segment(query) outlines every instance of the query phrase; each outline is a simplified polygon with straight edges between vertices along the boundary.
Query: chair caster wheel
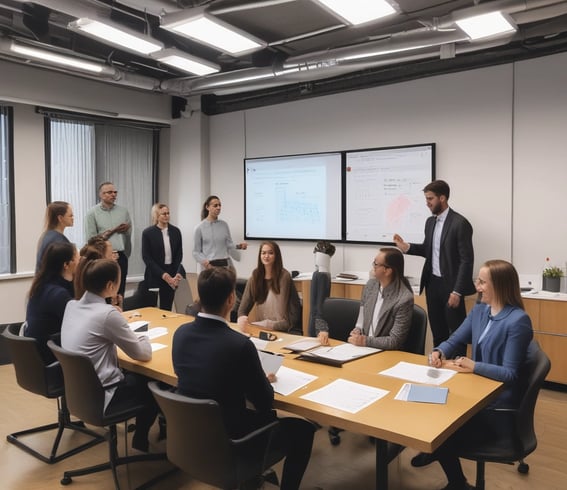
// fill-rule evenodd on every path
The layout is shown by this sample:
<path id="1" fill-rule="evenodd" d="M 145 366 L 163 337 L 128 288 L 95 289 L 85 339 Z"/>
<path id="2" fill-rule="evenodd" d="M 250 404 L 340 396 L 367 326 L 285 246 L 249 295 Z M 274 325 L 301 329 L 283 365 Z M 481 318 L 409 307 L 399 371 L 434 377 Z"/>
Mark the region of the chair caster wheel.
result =
<path id="1" fill-rule="evenodd" d="M 60 481 L 61 485 L 68 485 L 72 483 L 72 478 L 68 476 L 64 476 Z"/>
<path id="2" fill-rule="evenodd" d="M 529 464 L 521 462 L 518 466 L 517 469 L 518 472 L 522 474 L 527 474 L 529 471 Z"/>
<path id="3" fill-rule="evenodd" d="M 331 445 L 336 446 L 340 444 L 341 440 L 340 436 L 338 435 L 330 435 L 329 437 Z"/>

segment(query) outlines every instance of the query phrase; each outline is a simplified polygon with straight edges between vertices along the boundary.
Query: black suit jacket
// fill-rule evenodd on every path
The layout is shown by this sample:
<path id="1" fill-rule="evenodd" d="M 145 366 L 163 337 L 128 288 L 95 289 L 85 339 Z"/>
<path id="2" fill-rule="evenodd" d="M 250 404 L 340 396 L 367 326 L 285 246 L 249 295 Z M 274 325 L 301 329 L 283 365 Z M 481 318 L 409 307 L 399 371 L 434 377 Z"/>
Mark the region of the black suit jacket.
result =
<path id="1" fill-rule="evenodd" d="M 152 288 L 159 287 L 163 284 L 162 275 L 166 272 L 173 276 L 179 273 L 185 278 L 185 271 L 181 263 L 183 258 L 182 237 L 179 228 L 169 224 L 168 229 L 169 236 L 172 254 L 172 265 L 165 265 L 165 252 L 162 231 L 158 226 L 154 225 L 143 230 L 142 237 L 142 257 L 146 265 L 144 279 L 148 288 Z"/>
<path id="2" fill-rule="evenodd" d="M 262 368 L 256 348 L 247 337 L 233 330 L 224 322 L 214 319 L 198 316 L 194 322 L 182 325 L 176 331 L 173 338 L 172 353 L 173 366 L 178 379 L 178 391 L 187 396 L 216 400 L 220 405 L 227 428 L 232 437 L 239 437 L 276 418 L 272 408 L 274 395 L 273 390 Z M 246 409 L 246 399 L 256 407 L 256 412 Z"/>
<path id="3" fill-rule="evenodd" d="M 446 219 L 443 225 L 440 247 L 440 268 L 443 279 L 448 289 L 464 296 L 474 294 L 476 290 L 472 279 L 473 275 L 474 255 L 472 240 L 473 228 L 465 217 L 449 209 Z M 426 258 L 421 279 L 420 292 L 428 285 L 432 275 L 432 246 L 436 217 L 432 216 L 425 221 L 425 236 L 423 244 L 411 244 L 408 254 L 422 256 Z"/>

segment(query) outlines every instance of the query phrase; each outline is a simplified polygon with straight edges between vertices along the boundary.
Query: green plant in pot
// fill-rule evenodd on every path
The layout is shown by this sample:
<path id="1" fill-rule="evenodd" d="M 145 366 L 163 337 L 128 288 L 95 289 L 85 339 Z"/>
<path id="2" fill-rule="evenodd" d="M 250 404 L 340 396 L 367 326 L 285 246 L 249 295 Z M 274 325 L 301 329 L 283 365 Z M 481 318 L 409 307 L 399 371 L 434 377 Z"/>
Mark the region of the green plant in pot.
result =
<path id="1" fill-rule="evenodd" d="M 560 282 L 563 275 L 563 271 L 560 267 L 554 266 L 547 266 L 543 271 L 543 282 L 542 289 L 547 291 L 556 292 L 560 292 Z"/>

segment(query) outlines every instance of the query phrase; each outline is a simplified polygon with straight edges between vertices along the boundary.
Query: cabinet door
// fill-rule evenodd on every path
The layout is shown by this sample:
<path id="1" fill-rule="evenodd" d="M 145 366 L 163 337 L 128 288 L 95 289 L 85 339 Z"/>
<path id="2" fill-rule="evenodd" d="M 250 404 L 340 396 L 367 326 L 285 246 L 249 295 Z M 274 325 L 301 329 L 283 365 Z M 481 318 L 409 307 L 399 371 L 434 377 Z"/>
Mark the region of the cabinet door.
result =
<path id="1" fill-rule="evenodd" d="M 540 307 L 539 324 L 537 330 L 544 332 L 567 335 L 567 302 L 561 301 L 548 301 L 542 300 Z"/>
<path id="2" fill-rule="evenodd" d="M 543 303 L 549 303 L 546 301 L 531 299 L 523 299 L 524 307 L 526 312 L 530 318 L 532 323 L 532 327 L 535 331 L 540 330 L 540 305 Z"/>
<path id="3" fill-rule="evenodd" d="M 550 372 L 546 378 L 546 381 L 567 384 L 567 356 L 564 355 L 567 351 L 567 337 L 563 336 L 541 334 L 536 332 L 533 338 L 538 341 L 541 347 L 551 360 L 551 368 Z"/>

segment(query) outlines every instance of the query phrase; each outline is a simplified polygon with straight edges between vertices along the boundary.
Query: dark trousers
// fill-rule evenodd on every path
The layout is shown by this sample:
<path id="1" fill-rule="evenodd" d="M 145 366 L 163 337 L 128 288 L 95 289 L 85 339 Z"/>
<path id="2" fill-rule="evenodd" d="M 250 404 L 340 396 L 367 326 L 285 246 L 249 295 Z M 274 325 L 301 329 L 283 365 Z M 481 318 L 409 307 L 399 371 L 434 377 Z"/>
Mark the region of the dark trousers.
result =
<path id="1" fill-rule="evenodd" d="M 138 412 L 136 416 L 136 431 L 134 435 L 134 441 L 137 448 L 147 446 L 148 440 L 148 433 L 156 418 L 158 411 L 158 405 L 148 387 L 148 383 L 149 379 L 141 375 L 129 372 L 125 372 L 125 377 L 118 386 L 107 408 L 105 413 L 119 412 L 128 409 L 134 405 L 143 405 L 143 409 Z"/>
<path id="2" fill-rule="evenodd" d="M 168 283 L 163 280 L 160 280 L 159 287 L 159 307 L 162 309 L 171 311 L 175 295 L 176 290 L 172 288 Z M 177 272 L 172 265 L 165 265 L 164 268 L 167 273 L 172 277 L 176 276 Z M 177 312 L 180 313 L 185 313 L 183 312 Z"/>
<path id="3" fill-rule="evenodd" d="M 121 280 L 119 289 L 118 293 L 124 298 L 124 295 L 128 270 L 128 257 L 122 251 L 118 251 L 118 258 L 117 262 L 121 270 Z"/>
<path id="4" fill-rule="evenodd" d="M 459 327 L 466 317 L 465 298 L 461 297 L 460 305 L 456 308 L 450 308 L 447 303 L 452 289 L 448 288 L 445 282 L 442 278 L 432 275 L 426 289 L 426 299 L 430 326 L 433 336 L 433 345 L 435 347 L 445 340 Z"/>

